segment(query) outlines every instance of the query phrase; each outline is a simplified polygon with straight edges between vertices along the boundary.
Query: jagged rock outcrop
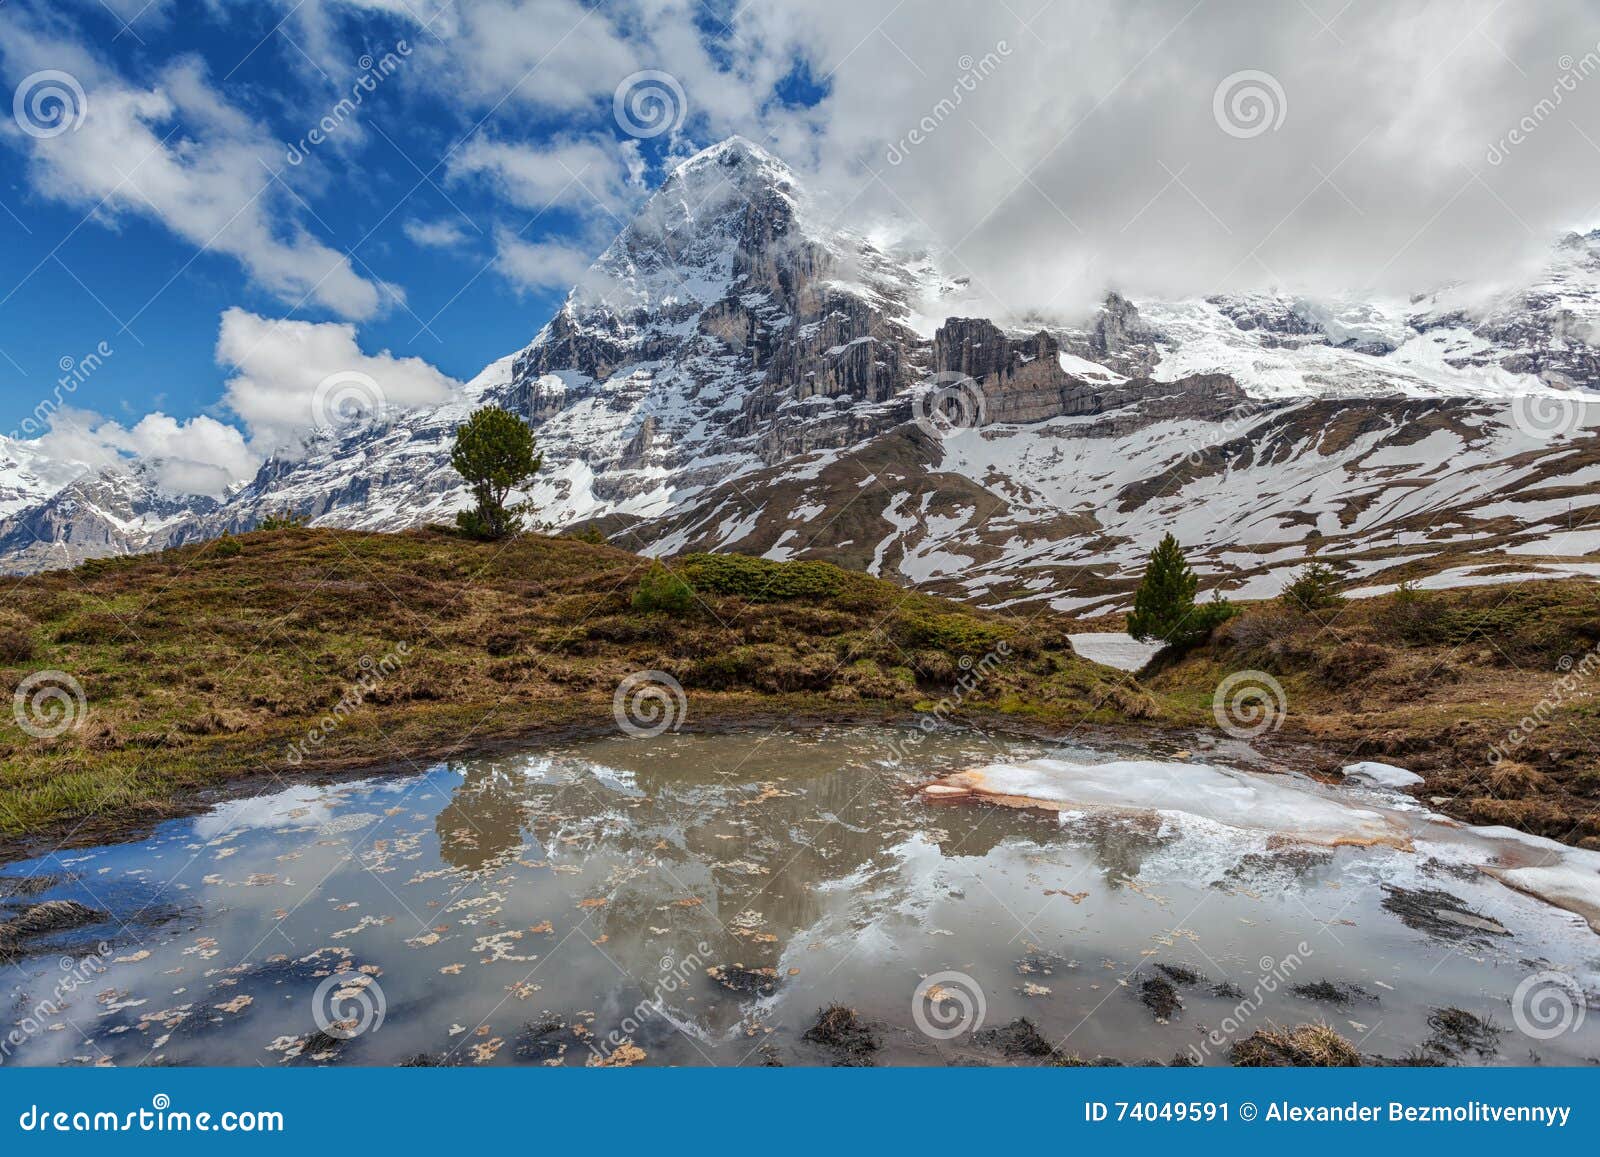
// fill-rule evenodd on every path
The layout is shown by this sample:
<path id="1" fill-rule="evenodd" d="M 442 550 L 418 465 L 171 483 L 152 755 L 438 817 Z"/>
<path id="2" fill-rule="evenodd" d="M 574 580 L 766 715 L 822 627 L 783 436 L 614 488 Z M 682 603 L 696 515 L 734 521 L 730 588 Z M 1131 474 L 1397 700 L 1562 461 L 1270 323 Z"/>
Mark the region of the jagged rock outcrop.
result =
<path id="1" fill-rule="evenodd" d="M 988 421 L 1000 423 L 1033 422 L 1064 415 L 1101 413 L 1119 392 L 1114 388 L 1089 383 L 1066 373 L 1061 366 L 1059 341 L 1044 330 L 1024 338 L 1010 338 L 986 319 L 951 318 L 938 329 L 933 344 L 933 369 L 939 373 L 954 373 L 972 378 L 981 387 Z"/>

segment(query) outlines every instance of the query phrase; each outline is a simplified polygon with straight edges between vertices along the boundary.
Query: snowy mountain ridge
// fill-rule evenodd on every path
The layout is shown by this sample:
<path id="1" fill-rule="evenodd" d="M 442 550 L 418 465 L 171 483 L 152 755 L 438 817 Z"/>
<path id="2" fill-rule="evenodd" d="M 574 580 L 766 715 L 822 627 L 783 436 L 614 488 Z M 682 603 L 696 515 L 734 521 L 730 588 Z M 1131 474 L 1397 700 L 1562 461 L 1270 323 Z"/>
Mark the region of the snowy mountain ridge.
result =
<path id="1" fill-rule="evenodd" d="M 622 546 L 652 554 L 719 549 L 830 560 L 994 605 L 1047 602 L 1064 609 L 1115 607 L 1152 537 L 1173 529 L 1214 582 L 1247 595 L 1270 594 L 1313 547 L 1356 581 L 1399 569 L 1550 554 L 1552 574 L 1600 544 L 1585 527 L 1600 451 L 1586 399 L 1600 384 L 1600 362 L 1588 340 L 1600 315 L 1600 233 L 1567 238 L 1533 284 L 1488 295 L 1475 311 L 1461 289 L 1396 303 L 1324 303 L 1271 294 L 1135 304 L 1114 293 L 1085 327 L 1003 325 L 961 314 L 962 283 L 939 272 L 937 254 L 891 252 L 815 212 L 791 170 L 760 147 L 735 137 L 682 162 L 588 271 L 526 348 L 492 363 L 450 403 L 320 432 L 220 502 L 163 497 L 139 469 L 90 475 L 50 488 L 24 445 L 0 443 L 0 568 L 23 571 L 205 539 L 287 510 L 320 525 L 389 530 L 450 519 L 469 499 L 447 461 L 455 424 L 483 401 L 513 409 L 534 427 L 546 465 L 526 496 L 552 530 L 592 523 Z"/>

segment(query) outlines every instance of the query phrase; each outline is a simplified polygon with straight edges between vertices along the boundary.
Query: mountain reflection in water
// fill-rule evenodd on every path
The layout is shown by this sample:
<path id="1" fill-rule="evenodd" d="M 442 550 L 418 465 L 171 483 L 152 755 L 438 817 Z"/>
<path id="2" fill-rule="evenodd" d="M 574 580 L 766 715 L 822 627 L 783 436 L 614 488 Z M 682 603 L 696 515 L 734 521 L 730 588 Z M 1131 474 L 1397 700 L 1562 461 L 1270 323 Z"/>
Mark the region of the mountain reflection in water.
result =
<path id="1" fill-rule="evenodd" d="M 7 1063 L 148 1064 L 766 1064 L 1016 1062 L 1004 1038 L 970 1031 L 1027 1018 L 1061 1055 L 1165 1060 L 1194 1050 L 1206 1063 L 1226 1063 L 1227 1047 L 1204 1043 L 1248 995 L 1260 1005 L 1237 1032 L 1324 1018 L 1368 1054 L 1394 1057 L 1423 1046 L 1456 1063 L 1579 1062 L 1600 1052 L 1600 1018 L 1558 1039 L 1533 1041 L 1514 1030 L 1508 999 L 1532 970 L 1557 969 L 1593 987 L 1600 940 L 1578 919 L 1451 862 L 1448 848 L 1315 848 L 1152 812 L 1056 814 L 979 804 L 928 805 L 913 796 L 918 784 L 969 765 L 1043 755 L 1045 746 L 956 731 L 936 733 L 899 763 L 886 731 L 860 728 L 591 741 L 439 766 L 419 775 L 290 788 L 164 825 L 148 839 L 9 865 L 0 875 L 54 881 L 29 899 L 73 898 L 112 917 L 48 940 L 10 972 L 14 1008 L 36 1010 L 59 986 L 59 960 L 110 946 L 95 982 L 56 996 Z M 1484 922 L 1427 925 L 1392 902 L 1401 895 L 1446 894 Z M 1439 1008 L 1466 1010 L 1499 1030 L 1481 1050 L 1438 1039 Z M 830 1003 L 852 1006 L 867 1029 L 847 1046 L 808 1029 Z M 1051 747 L 1059 757 L 1099 763 L 1129 752 Z M 951 1035 L 941 1028 L 956 1011 L 967 1017 Z"/>

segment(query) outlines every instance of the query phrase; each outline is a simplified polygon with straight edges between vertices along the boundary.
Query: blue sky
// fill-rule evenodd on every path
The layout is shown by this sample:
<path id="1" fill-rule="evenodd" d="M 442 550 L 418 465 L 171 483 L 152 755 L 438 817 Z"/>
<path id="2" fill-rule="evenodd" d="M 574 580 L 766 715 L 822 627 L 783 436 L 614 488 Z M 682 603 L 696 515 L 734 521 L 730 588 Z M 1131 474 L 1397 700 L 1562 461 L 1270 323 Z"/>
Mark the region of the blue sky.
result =
<path id="1" fill-rule="evenodd" d="M 1450 281 L 1493 282 L 1537 265 L 1563 230 L 1600 220 L 1600 38 L 1585 0 L 1513 5 L 1481 0 L 1416 8 L 1375 0 L 1195 4 L 1190 0 L 1006 0 L 381 0 L 10 0 L 0 4 L 0 75 L 13 106 L 0 120 L 0 436 L 19 431 L 42 459 L 88 464 L 131 456 L 176 461 L 163 483 L 220 492 L 317 423 L 313 392 L 331 373 L 379 378 L 392 406 L 439 402 L 491 360 L 523 346 L 674 160 L 736 132 L 764 144 L 799 172 L 827 220 L 932 249 L 993 317 L 1083 321 L 1108 288 L 1161 297 L 1257 289 L 1324 295 L 1406 295 Z M 79 364 L 102 345 L 111 352 L 60 397 L 61 364 Z M 1265 121 L 1230 123 L 1240 93 L 1271 105 Z M 42 402 L 51 408 L 49 432 L 33 428 Z"/>
<path id="2" fill-rule="evenodd" d="M 154 408 L 182 417 L 217 409 L 229 368 L 216 364 L 219 317 L 231 307 L 274 318 L 358 322 L 361 348 L 423 358 L 454 378 L 468 378 L 491 359 L 526 343 L 560 301 L 560 288 L 508 277 L 493 267 L 498 237 L 508 231 L 525 242 L 561 241 L 582 250 L 604 242 L 606 213 L 561 205 L 545 210 L 516 203 L 490 184 L 453 175 L 449 163 L 474 125 L 473 108 L 438 100 L 438 90 L 417 76 L 428 31 L 407 15 L 334 10 L 326 32 L 334 39 L 315 62 L 297 42 L 302 35 L 273 4 L 215 6 L 180 0 L 152 19 L 149 12 L 129 24 L 96 3 L 66 6 L 41 26 L 61 39 L 74 39 L 128 86 L 158 88 L 172 63 L 198 61 L 219 98 L 283 146 L 250 176 L 272 207 L 269 228 L 304 231 L 347 258 L 354 276 L 399 287 L 379 309 L 349 308 L 267 284 L 236 256 L 208 249 L 174 230 L 165 215 L 131 197 L 113 207 L 96 195 L 53 197 L 34 157 L 57 142 L 11 132 L 0 149 L 0 281 L 0 434 L 16 426 L 57 383 L 62 358 L 79 359 L 105 341 L 114 353 L 74 391 L 72 405 L 132 421 Z M 354 118 L 344 119 L 292 164 L 311 129 L 365 76 L 373 83 Z M 517 144 L 559 133 L 560 127 L 519 110 Z M 157 134 L 203 135 L 180 116 L 153 121 Z M 0 22 L 40 15 L 13 0 Z M 96 87 L 84 81 L 88 117 L 97 112 Z M 596 106 L 592 120 L 603 130 L 612 110 Z M 613 127 L 618 146 L 630 138 Z"/>

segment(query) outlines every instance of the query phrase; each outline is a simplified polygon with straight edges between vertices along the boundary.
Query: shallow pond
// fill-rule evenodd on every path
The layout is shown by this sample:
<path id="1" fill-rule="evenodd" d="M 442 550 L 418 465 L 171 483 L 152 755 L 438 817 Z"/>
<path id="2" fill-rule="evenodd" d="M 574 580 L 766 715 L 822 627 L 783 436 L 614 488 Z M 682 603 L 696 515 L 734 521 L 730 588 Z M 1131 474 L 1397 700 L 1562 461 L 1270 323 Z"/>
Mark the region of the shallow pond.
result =
<path id="1" fill-rule="evenodd" d="M 1423 833 L 1412 847 L 1317 847 L 1171 812 L 1025 810 L 981 802 L 929 804 L 914 789 L 949 771 L 1046 755 L 1087 764 L 1129 758 L 1129 750 L 1050 747 L 959 732 L 936 734 L 907 754 L 902 733 L 867 728 L 588 741 L 438 766 L 422 774 L 279 788 L 165 825 L 142 841 L 67 852 L 0 867 L 0 895 L 10 915 L 50 899 L 72 899 L 111 918 L 34 938 L 9 977 L 7 1064 L 640 1064 L 1037 1063 L 1044 1045 L 1006 1025 L 1025 1016 L 1059 1055 L 1227 1063 L 1228 1043 L 1259 1028 L 1324 1019 L 1372 1058 L 1422 1054 L 1453 1063 L 1586 1063 L 1600 1053 L 1600 1014 L 1585 1015 L 1600 977 L 1600 939 L 1580 917 L 1505 887 L 1470 864 L 1463 832 L 1433 841 L 1420 808 L 1376 790 L 1312 788 L 1353 794 Z M 821 1008 L 837 1001 L 858 1010 L 863 1026 L 808 1036 Z"/>

